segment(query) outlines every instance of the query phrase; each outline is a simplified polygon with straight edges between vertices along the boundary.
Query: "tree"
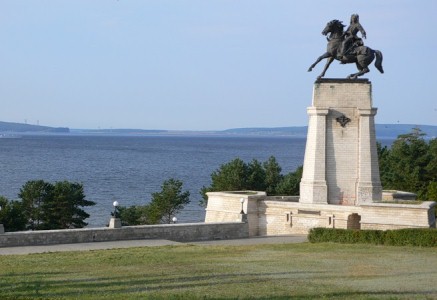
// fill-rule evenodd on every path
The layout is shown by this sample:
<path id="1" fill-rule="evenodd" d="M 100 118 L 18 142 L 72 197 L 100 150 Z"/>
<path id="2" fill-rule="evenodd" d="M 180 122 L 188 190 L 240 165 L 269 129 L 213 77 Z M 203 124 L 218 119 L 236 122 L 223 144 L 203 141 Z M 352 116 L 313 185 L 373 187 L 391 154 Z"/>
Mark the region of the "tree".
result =
<path id="1" fill-rule="evenodd" d="M 399 135 L 390 148 L 378 146 L 378 155 L 380 167 L 381 182 L 385 189 L 391 189 L 402 190 L 417 193 L 419 199 L 425 200 L 433 197 L 435 187 L 433 182 L 437 182 L 437 140 L 433 139 L 428 142 L 424 139 L 424 134 L 417 128 L 413 128 L 412 132 L 407 134 Z"/>
<path id="2" fill-rule="evenodd" d="M 190 201 L 189 197 L 190 195 L 189 191 L 182 192 L 183 183 L 179 180 L 173 179 L 175 178 L 171 178 L 163 182 L 161 187 L 161 191 L 159 192 L 152 193 L 152 199 L 150 204 L 150 208 L 149 217 L 151 222 L 156 223 L 160 222 L 165 223 L 171 223 L 173 215 L 174 216 L 187 205 Z"/>
<path id="3" fill-rule="evenodd" d="M 432 181 L 437 182 L 437 138 L 435 138 L 429 141 L 429 148 L 430 160 L 427 166 L 426 167 L 426 171 L 428 175 L 428 179 Z"/>
<path id="4" fill-rule="evenodd" d="M 124 226 L 142 225 L 164 223 L 171 223 L 173 217 L 190 202 L 189 198 L 190 194 L 188 191 L 182 192 L 183 183 L 179 180 L 172 178 L 163 182 L 160 192 L 152 193 L 152 198 L 151 202 L 145 205 L 137 205 L 126 207 L 121 206 L 118 208 L 121 221 Z"/>
<path id="5" fill-rule="evenodd" d="M 300 191 L 300 183 L 302 176 L 303 171 L 303 167 L 301 166 L 297 168 L 295 172 L 291 172 L 282 177 L 282 179 L 276 187 L 275 194 L 278 195 L 299 195 Z"/>
<path id="6" fill-rule="evenodd" d="M 45 212 L 43 207 L 44 203 L 52 201 L 53 193 L 54 186 L 53 185 L 42 180 L 35 180 L 26 182 L 20 190 L 18 195 L 22 200 L 22 204 L 23 214 L 27 220 L 27 228 L 32 230 L 43 229 L 43 221 Z"/>
<path id="7" fill-rule="evenodd" d="M 118 207 L 120 218 L 123 226 L 145 225 L 149 224 L 153 224 L 152 221 L 153 221 L 151 215 L 151 207 L 149 203 L 145 205 L 136 205 L 128 207 L 122 206 Z"/>
<path id="8" fill-rule="evenodd" d="M 282 170 L 275 157 L 271 156 L 267 161 L 262 164 L 255 159 L 248 164 L 238 158 L 222 165 L 211 174 L 211 185 L 208 187 L 203 186 L 200 192 L 202 199 L 199 204 L 205 208 L 207 205 L 207 192 L 220 191 L 236 191 L 247 190 L 266 191 L 267 195 L 299 195 L 299 185 L 302 174 L 302 169 L 301 167 L 285 176 L 281 174 Z"/>
<path id="9" fill-rule="evenodd" d="M 96 205 L 93 201 L 86 201 L 82 184 L 65 181 L 57 182 L 53 184 L 40 180 L 26 182 L 20 190 L 19 196 L 22 200 L 22 212 L 26 219 L 26 228 L 33 230 L 44 229 L 55 229 L 82 228 L 88 224 L 83 221 L 90 216 L 82 209 L 82 207 Z"/>
<path id="10" fill-rule="evenodd" d="M 241 159 L 237 158 L 228 163 L 221 166 L 219 170 L 215 171 L 211 174 L 211 177 L 213 185 L 212 188 L 216 190 L 218 189 L 223 190 L 239 190 L 244 189 L 247 185 L 247 176 L 246 176 L 248 168 L 246 164 Z"/>
<path id="11" fill-rule="evenodd" d="M 3 224 L 6 232 L 17 231 L 21 231 L 26 229 L 26 225 L 27 221 L 25 215 L 24 217 L 23 211 L 22 202 L 16 201 L 9 201 L 7 198 L 0 196 L 0 208 L 1 206 L 0 215 L 0 224 Z"/>
<path id="12" fill-rule="evenodd" d="M 247 177 L 246 181 L 247 183 L 247 187 L 250 187 L 251 190 L 262 191 L 266 190 L 266 171 L 263 166 L 258 160 L 254 159 L 247 165 Z"/>
<path id="13" fill-rule="evenodd" d="M 248 167 L 242 159 L 237 158 L 225 164 L 223 164 L 216 170 L 211 174 L 211 185 L 208 187 L 202 186 L 200 193 L 202 195 L 202 199 L 199 204 L 204 207 L 208 206 L 207 205 L 207 197 L 206 193 L 216 191 L 225 191 L 246 190 L 248 185 L 247 184 L 247 179 Z M 255 168 L 255 164 L 254 162 L 253 168 Z"/>
<path id="14" fill-rule="evenodd" d="M 426 197 L 427 200 L 432 200 L 437 201 L 437 181 L 433 181 L 428 184 L 428 185 Z M 437 215 L 437 210 L 436 213 Z"/>
<path id="15" fill-rule="evenodd" d="M 44 202 L 43 208 L 45 213 L 44 226 L 45 229 L 56 229 L 79 228 L 85 227 L 87 224 L 84 220 L 90 216 L 90 215 L 83 210 L 82 207 L 95 205 L 95 202 L 91 201 L 85 199 L 85 195 L 83 189 L 83 185 L 79 183 L 74 183 L 66 181 L 62 181 L 54 183 L 53 193 L 53 197 Z"/>
<path id="16" fill-rule="evenodd" d="M 274 156 L 270 156 L 268 160 L 264 162 L 264 166 L 266 177 L 265 176 L 266 193 L 269 195 L 275 195 L 276 193 L 276 188 L 279 183 L 282 179 L 281 171 L 282 171 L 281 167 L 279 165 Z"/>

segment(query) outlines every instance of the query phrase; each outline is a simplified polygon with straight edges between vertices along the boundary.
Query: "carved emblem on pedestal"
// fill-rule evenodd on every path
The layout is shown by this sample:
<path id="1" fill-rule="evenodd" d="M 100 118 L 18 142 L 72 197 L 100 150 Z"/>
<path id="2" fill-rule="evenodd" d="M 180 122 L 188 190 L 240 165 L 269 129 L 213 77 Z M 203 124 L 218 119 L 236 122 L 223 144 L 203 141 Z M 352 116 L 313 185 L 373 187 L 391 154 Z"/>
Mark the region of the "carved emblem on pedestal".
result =
<path id="1" fill-rule="evenodd" d="M 347 117 L 344 114 L 342 115 L 341 116 L 336 118 L 336 121 L 344 128 L 348 122 L 349 123 L 351 120 L 351 119 Z"/>

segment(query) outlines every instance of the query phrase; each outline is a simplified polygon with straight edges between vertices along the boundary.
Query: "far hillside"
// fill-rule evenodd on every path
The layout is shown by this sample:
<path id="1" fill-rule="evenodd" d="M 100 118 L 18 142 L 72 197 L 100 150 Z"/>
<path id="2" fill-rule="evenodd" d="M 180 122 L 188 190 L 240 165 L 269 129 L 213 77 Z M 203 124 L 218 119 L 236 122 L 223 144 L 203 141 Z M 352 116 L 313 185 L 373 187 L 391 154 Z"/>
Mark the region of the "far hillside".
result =
<path id="1" fill-rule="evenodd" d="M 190 136 L 194 135 L 205 136 L 259 136 L 265 137 L 286 136 L 302 138 L 306 138 L 307 132 L 307 126 L 273 127 L 269 128 L 265 127 L 253 128 L 234 128 L 225 130 L 213 131 L 195 131 L 173 130 L 158 130 L 136 129 L 70 129 L 66 127 L 52 127 L 0 121 L 0 135 L 15 134 L 63 134 L 86 135 L 105 135 L 122 136 L 127 135 L 131 136 L 138 135 L 142 135 L 146 136 L 151 135 L 176 136 Z M 437 138 L 437 126 L 427 125 L 403 124 L 376 124 L 376 135 L 378 139 L 394 139 L 403 134 L 409 133 L 412 129 L 416 127 L 426 134 L 426 138 Z"/>
<path id="2" fill-rule="evenodd" d="M 284 127 L 262 128 L 236 128 L 226 130 L 219 132 L 223 134 L 236 135 L 247 135 L 270 136 L 283 136 L 306 137 L 307 133 L 307 126 L 295 126 L 293 127 Z M 433 138 L 437 137 L 437 126 L 425 125 L 401 124 L 376 124 L 375 126 L 376 134 L 377 138 L 397 138 L 399 135 L 404 134 L 411 132 L 412 128 L 418 127 L 422 132 L 426 134 L 428 138 Z"/>
<path id="3" fill-rule="evenodd" d="M 70 132 L 69 128 L 63 127 L 54 127 L 34 125 L 18 123 L 8 122 L 4 122 L 0 121 L 0 132 L 7 133 L 68 133 Z"/>

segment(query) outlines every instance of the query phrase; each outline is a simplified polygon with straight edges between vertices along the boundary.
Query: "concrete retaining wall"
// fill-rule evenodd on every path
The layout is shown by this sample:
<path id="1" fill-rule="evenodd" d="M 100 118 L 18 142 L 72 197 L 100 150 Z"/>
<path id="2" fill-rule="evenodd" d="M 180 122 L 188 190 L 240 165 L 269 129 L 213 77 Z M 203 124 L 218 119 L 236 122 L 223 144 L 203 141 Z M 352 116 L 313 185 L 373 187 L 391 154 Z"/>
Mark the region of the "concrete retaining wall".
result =
<path id="1" fill-rule="evenodd" d="M 410 228 L 436 228 L 435 208 L 436 202 L 428 201 L 418 204 L 381 203 L 375 202 L 357 206 L 305 203 L 296 202 L 296 197 L 267 197 L 261 192 L 250 192 L 246 191 L 245 194 L 236 192 L 218 192 L 208 193 L 208 204 L 205 222 L 216 222 L 236 220 L 241 210 L 241 199 L 244 199 L 243 208 L 248 224 L 249 236 L 262 236 L 296 234 L 307 234 L 311 228 L 317 227 L 351 229 L 376 229 L 380 230 Z"/>
<path id="2" fill-rule="evenodd" d="M 409 228 L 436 228 L 436 221 L 434 209 L 436 204 L 435 202 L 426 201 L 420 204 L 392 204 L 384 203 L 362 204 L 362 210 L 361 229 L 381 229 L 383 230 Z"/>
<path id="3" fill-rule="evenodd" d="M 91 228 L 79 229 L 57 230 L 14 232 L 0 234 L 0 247 L 28 246 L 39 245 L 81 243 L 126 240 L 149 239 L 165 239 L 182 242 L 205 240 L 245 238 L 249 236 L 248 224 L 241 222 L 227 222 L 225 223 L 200 223 L 133 226 L 112 229 L 108 228 Z"/>

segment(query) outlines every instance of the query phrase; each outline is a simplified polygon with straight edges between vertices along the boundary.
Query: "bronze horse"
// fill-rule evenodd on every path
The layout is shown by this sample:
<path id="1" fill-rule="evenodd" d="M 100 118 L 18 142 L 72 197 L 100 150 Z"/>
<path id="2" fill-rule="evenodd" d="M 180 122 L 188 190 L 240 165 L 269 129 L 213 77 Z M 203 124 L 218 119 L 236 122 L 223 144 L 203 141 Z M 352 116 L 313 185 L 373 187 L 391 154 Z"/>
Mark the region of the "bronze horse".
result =
<path id="1" fill-rule="evenodd" d="M 327 48 L 327 52 L 322 55 L 312 64 L 308 70 L 309 72 L 323 59 L 327 58 L 327 61 L 322 73 L 316 78 L 319 79 L 324 77 L 327 70 L 334 59 L 340 60 L 342 64 L 355 63 L 359 71 L 358 73 L 351 74 L 346 78 L 351 79 L 355 79 L 370 71 L 368 67 L 376 57 L 375 66 L 381 73 L 384 73 L 382 65 L 383 56 L 379 50 L 374 50 L 361 44 L 363 43 L 359 41 L 352 42 L 352 45 L 345 45 L 346 53 L 339 53 L 343 42 L 345 38 L 343 30 L 345 26 L 341 21 L 333 20 L 328 22 L 325 28 L 321 33 L 326 36 L 330 34 L 327 38 L 328 42 Z"/>

